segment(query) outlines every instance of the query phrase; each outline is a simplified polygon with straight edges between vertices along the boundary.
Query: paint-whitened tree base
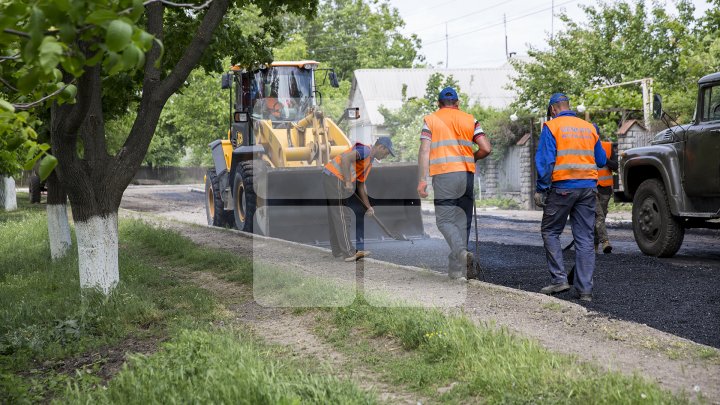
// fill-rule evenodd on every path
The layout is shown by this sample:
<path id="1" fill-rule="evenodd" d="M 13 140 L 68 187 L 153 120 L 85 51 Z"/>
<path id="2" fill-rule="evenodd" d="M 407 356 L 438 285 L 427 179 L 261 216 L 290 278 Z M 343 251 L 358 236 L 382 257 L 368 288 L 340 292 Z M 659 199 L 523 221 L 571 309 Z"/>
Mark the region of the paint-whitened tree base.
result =
<path id="1" fill-rule="evenodd" d="M 2 176 L 0 179 L 0 206 L 6 211 L 12 211 L 17 209 L 17 199 L 14 178 L 6 176 Z"/>
<path id="2" fill-rule="evenodd" d="M 80 222 L 76 221 L 75 226 L 78 248 L 80 283 L 81 288 L 98 289 L 107 295 L 112 291 L 119 281 L 118 256 L 118 236 L 117 213 L 104 217 L 92 217 L 87 221 Z"/>
<path id="3" fill-rule="evenodd" d="M 63 204 L 47 204 L 47 211 L 48 231 L 51 256 L 53 260 L 64 258 L 72 245 L 71 234 L 68 220 L 67 209 L 67 205 Z"/>

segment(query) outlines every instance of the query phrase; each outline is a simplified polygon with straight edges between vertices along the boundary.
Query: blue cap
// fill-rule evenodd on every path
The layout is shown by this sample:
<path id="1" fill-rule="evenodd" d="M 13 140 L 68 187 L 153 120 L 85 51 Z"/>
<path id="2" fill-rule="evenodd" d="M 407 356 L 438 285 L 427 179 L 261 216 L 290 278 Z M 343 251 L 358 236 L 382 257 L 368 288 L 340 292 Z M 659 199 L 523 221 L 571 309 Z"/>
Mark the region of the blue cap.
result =
<path id="1" fill-rule="evenodd" d="M 393 148 L 391 139 L 388 137 L 379 137 L 375 143 L 383 146 L 388 149 L 389 153 L 394 157 L 395 156 Z"/>
<path id="2" fill-rule="evenodd" d="M 564 101 L 569 103 L 569 98 L 563 93 L 554 93 L 550 98 L 548 106 L 548 108 L 554 104 Z"/>
<path id="3" fill-rule="evenodd" d="M 441 91 L 438 96 L 438 101 L 446 101 L 444 100 L 454 101 L 458 100 L 458 96 L 456 90 L 451 87 L 447 87 L 442 90 Z"/>

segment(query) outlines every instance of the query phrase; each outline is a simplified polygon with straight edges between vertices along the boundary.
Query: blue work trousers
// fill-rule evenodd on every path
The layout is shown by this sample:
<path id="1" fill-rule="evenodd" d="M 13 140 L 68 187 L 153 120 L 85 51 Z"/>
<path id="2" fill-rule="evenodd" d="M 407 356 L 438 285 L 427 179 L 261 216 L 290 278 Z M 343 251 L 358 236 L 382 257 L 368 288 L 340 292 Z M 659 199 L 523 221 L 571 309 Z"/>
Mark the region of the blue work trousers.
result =
<path id="1" fill-rule="evenodd" d="M 580 293 L 591 293 L 593 285 L 593 274 L 595 267 L 594 238 L 594 231 L 596 196 L 596 188 L 581 188 L 573 189 L 551 188 L 544 210 L 541 226 L 541 231 L 548 264 L 553 284 L 567 283 L 567 273 L 564 268 L 562 248 L 559 238 L 563 231 L 569 214 L 576 251 L 574 285 Z"/>

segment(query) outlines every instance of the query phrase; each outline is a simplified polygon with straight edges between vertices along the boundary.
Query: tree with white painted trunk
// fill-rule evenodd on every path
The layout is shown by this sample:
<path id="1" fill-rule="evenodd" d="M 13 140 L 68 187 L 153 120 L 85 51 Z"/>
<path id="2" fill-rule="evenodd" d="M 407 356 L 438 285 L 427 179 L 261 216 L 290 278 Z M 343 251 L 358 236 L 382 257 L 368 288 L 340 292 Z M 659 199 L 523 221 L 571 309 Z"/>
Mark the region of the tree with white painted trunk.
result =
<path id="1" fill-rule="evenodd" d="M 17 209 L 17 203 L 15 183 L 14 179 L 10 176 L 0 175 L 0 206 L 6 211 L 11 211 Z"/>
<path id="2" fill-rule="evenodd" d="M 188 5 L 164 0 L 76 0 L 72 2 L 34 0 L 0 5 L 0 13 L 11 17 L 0 22 L 0 36 L 15 39 L 16 48 L 5 47 L 6 55 L 12 55 L 11 63 L 27 68 L 35 81 L 43 83 L 46 100 L 52 100 L 50 126 L 52 151 L 59 163 L 56 168 L 57 179 L 69 198 L 76 231 L 81 287 L 99 289 L 108 295 L 119 282 L 118 255 L 118 208 L 124 191 L 141 164 L 156 128 L 160 114 L 169 97 L 180 88 L 193 68 L 199 64 L 209 71 L 221 71 L 220 56 L 230 56 L 233 63 L 254 65 L 271 60 L 271 49 L 283 38 L 280 14 L 294 12 L 309 15 L 315 11 L 317 1 L 269 0 L 190 0 Z M 133 100 L 138 106 L 135 121 L 121 148 L 114 155 L 108 152 L 105 134 L 105 119 L 127 110 Z M 34 94 L 28 80 L 1 72 L 2 81 L 24 94 Z M 224 28 L 214 34 L 221 22 Z M 24 50 L 15 55 L 13 49 Z M 48 88 L 45 83 L 54 80 Z"/>

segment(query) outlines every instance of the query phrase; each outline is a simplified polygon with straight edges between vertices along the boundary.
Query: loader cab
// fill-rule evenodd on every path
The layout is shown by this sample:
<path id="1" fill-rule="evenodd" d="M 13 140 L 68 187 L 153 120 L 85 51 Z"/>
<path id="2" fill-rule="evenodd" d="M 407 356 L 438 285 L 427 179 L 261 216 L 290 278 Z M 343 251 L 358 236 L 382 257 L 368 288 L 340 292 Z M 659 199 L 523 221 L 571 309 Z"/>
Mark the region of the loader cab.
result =
<path id="1" fill-rule="evenodd" d="M 314 89 L 314 70 L 317 65 L 308 63 L 301 66 L 278 66 L 272 65 L 266 68 L 252 72 L 250 80 L 250 104 L 252 108 L 251 114 L 254 119 L 268 119 L 274 122 L 297 121 L 305 117 L 311 108 L 315 106 Z"/>
<path id="2" fill-rule="evenodd" d="M 270 120 L 274 127 L 290 127 L 292 122 L 296 122 L 306 117 L 321 101 L 322 96 L 316 88 L 316 71 L 322 71 L 321 84 L 328 80 L 332 87 L 339 87 L 337 77 L 332 69 L 318 69 L 318 61 L 295 61 L 289 62 L 277 61 L 267 65 L 262 65 L 254 70 L 233 66 L 230 72 L 222 76 L 222 89 L 232 89 L 230 96 L 231 119 L 229 140 L 235 146 L 254 145 L 252 130 L 253 121 Z"/>

